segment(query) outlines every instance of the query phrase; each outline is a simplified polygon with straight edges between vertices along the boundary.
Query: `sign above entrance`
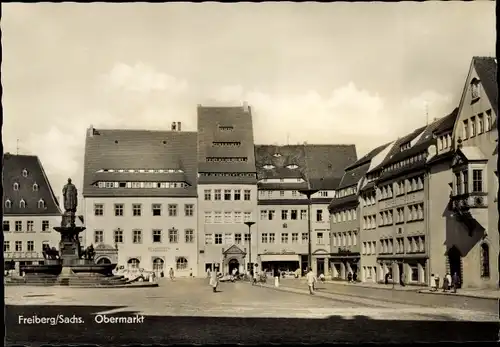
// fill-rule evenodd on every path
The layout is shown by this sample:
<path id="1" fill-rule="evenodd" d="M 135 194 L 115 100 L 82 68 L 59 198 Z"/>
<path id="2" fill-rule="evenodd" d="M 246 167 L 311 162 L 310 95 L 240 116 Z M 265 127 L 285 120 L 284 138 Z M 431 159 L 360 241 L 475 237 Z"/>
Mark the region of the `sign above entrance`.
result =
<path id="1" fill-rule="evenodd" d="M 148 250 L 150 252 L 166 252 L 170 250 L 170 248 L 168 247 L 149 247 Z"/>

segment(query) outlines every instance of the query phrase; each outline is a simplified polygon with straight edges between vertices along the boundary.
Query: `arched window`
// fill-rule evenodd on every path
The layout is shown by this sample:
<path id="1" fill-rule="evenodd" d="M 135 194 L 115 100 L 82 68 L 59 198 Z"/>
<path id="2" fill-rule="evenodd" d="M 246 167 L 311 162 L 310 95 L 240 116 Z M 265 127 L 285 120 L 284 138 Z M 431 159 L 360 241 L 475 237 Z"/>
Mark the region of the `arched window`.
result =
<path id="1" fill-rule="evenodd" d="M 155 272 L 159 272 L 163 271 L 164 267 L 164 260 L 160 258 L 155 258 L 153 261 L 153 271 Z"/>
<path id="2" fill-rule="evenodd" d="M 19 204 L 20 208 L 26 208 L 26 203 L 24 199 L 22 199 Z"/>
<path id="3" fill-rule="evenodd" d="M 16 181 L 13 185 L 13 189 L 16 191 L 20 190 L 19 189 L 19 185 Z"/>
<path id="4" fill-rule="evenodd" d="M 5 202 L 5 206 L 6 208 L 10 208 L 12 207 L 12 203 L 11 201 L 7 199 Z"/>
<path id="5" fill-rule="evenodd" d="M 186 258 L 184 257 L 177 257 L 176 262 L 176 266 L 177 270 L 183 270 L 187 269 L 188 265 L 188 262 Z"/>
<path id="6" fill-rule="evenodd" d="M 480 249 L 481 255 L 480 259 L 481 263 L 481 277 L 485 278 L 489 278 L 490 276 L 490 265 L 489 252 L 489 248 L 488 244 L 484 243 L 481 246 L 481 251 Z"/>
<path id="7" fill-rule="evenodd" d="M 38 191 L 39 190 L 39 186 L 35 183 L 33 185 L 33 191 Z"/>
<path id="8" fill-rule="evenodd" d="M 136 258 L 132 258 L 128 260 L 127 264 L 129 269 L 138 269 L 139 267 L 140 261 Z"/>
<path id="9" fill-rule="evenodd" d="M 23 177 L 27 177 L 28 175 L 28 171 L 25 169 L 22 170 L 22 175 Z"/>
<path id="10" fill-rule="evenodd" d="M 111 263 L 110 259 L 106 257 L 104 257 L 100 258 L 97 262 L 97 264 L 111 264 Z"/>
<path id="11" fill-rule="evenodd" d="M 45 208 L 45 203 L 43 199 L 40 199 L 38 202 L 38 208 L 42 209 Z"/>

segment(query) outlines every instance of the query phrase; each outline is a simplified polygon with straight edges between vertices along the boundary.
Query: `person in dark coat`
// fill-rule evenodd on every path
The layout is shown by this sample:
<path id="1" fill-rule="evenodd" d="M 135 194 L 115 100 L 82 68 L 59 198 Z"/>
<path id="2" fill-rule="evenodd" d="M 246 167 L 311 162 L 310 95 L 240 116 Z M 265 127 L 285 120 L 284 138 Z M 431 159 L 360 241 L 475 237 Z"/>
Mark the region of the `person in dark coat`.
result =
<path id="1" fill-rule="evenodd" d="M 352 281 L 352 274 L 353 273 L 349 272 L 347 278 L 349 283 L 350 282 Z"/>
<path id="2" fill-rule="evenodd" d="M 456 293 L 458 288 L 460 284 L 460 279 L 456 271 L 452 277 L 452 283 L 453 293 Z"/>
<path id="3" fill-rule="evenodd" d="M 356 282 L 357 280 L 357 274 L 355 271 L 353 274 L 353 282 Z"/>
<path id="4" fill-rule="evenodd" d="M 385 278 L 385 284 L 389 284 L 390 273 L 386 273 Z"/>

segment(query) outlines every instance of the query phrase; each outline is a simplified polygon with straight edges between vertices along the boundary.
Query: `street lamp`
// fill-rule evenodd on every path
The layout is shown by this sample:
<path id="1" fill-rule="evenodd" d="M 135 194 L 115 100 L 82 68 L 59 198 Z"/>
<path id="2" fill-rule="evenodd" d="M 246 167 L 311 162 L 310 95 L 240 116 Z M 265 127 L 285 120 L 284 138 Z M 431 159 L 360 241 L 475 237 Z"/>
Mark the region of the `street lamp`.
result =
<path id="1" fill-rule="evenodd" d="M 252 239 L 251 236 L 251 226 L 255 224 L 256 223 L 252 221 L 248 221 L 243 223 L 248 226 L 249 234 L 249 259 L 250 269 L 250 273 L 253 274 L 253 266 L 251 256 Z"/>
<path id="2" fill-rule="evenodd" d="M 309 188 L 310 189 L 299 190 L 300 195 L 301 194 L 306 195 L 306 196 L 308 200 L 308 249 L 308 268 L 312 268 L 312 253 L 311 232 L 311 205 L 312 201 L 311 200 L 311 196 L 318 192 L 318 190 L 311 189 Z"/>

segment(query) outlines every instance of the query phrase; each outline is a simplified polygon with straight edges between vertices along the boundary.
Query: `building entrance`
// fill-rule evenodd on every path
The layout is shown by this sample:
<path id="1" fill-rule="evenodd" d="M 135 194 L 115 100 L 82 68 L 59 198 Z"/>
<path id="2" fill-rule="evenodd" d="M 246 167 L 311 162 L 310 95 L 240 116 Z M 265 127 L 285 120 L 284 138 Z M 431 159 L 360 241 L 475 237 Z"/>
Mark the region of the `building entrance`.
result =
<path id="1" fill-rule="evenodd" d="M 231 259 L 230 261 L 229 259 L 228 266 L 229 274 L 231 275 L 233 274 L 233 270 L 236 269 L 236 274 L 240 273 L 239 272 L 239 267 L 240 265 L 238 260 L 236 259 Z"/>
<path id="2" fill-rule="evenodd" d="M 323 258 L 318 258 L 316 264 L 317 262 L 317 276 L 321 275 L 319 274 L 324 274 L 325 266 L 325 259 Z"/>
<path id="3" fill-rule="evenodd" d="M 459 283 L 459 287 L 463 282 L 462 273 L 462 260 L 460 252 L 454 245 L 448 252 L 448 257 L 450 273 L 452 276 L 456 273 L 457 273 L 460 279 Z"/>

